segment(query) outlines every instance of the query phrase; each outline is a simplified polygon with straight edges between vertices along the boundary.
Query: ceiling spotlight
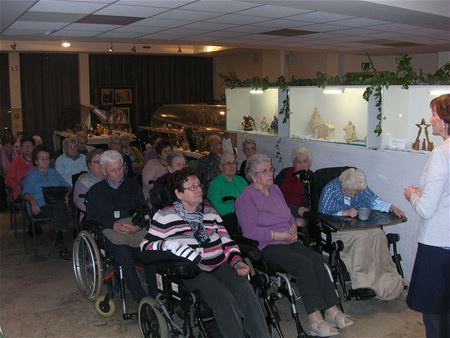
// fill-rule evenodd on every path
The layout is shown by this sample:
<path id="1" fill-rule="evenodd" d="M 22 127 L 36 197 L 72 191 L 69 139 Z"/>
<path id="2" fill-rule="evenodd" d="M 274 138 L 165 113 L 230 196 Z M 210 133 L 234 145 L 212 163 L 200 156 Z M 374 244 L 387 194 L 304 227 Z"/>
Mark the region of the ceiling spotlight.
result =
<path id="1" fill-rule="evenodd" d="M 17 46 L 15 41 L 13 41 L 13 42 L 10 46 L 12 50 L 16 50 Z"/>
<path id="2" fill-rule="evenodd" d="M 177 53 L 181 53 L 179 54 L 183 53 L 183 52 L 180 45 L 179 46 Z"/>
<path id="3" fill-rule="evenodd" d="M 110 43 L 110 46 L 108 50 L 109 52 L 113 52 L 113 45 L 114 44 Z"/>
<path id="4" fill-rule="evenodd" d="M 131 49 L 131 52 L 135 53 L 136 51 L 136 47 L 134 42 L 133 45 Z"/>
<path id="5" fill-rule="evenodd" d="M 65 48 L 69 48 L 71 45 L 71 43 L 65 40 L 65 42 L 64 40 L 61 44 L 61 46 Z"/>

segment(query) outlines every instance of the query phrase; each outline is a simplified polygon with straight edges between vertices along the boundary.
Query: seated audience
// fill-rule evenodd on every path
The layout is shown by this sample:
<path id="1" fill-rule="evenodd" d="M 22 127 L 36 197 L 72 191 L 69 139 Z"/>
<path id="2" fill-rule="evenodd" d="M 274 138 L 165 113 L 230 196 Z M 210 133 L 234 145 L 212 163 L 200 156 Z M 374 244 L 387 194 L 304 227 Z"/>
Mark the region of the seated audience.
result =
<path id="1" fill-rule="evenodd" d="M 88 153 L 94 149 L 95 149 L 95 147 L 88 145 L 88 137 L 87 133 L 83 131 L 79 131 L 76 135 L 76 138 L 78 146 L 78 151 L 79 153 L 85 155 L 86 157 Z"/>
<path id="2" fill-rule="evenodd" d="M 83 171 L 87 171 L 86 164 L 86 160 L 85 155 L 78 153 L 78 146 L 76 138 L 65 138 L 62 144 L 64 153 L 57 158 L 55 168 L 64 179 L 65 179 L 69 186 L 72 186 L 72 176 Z"/>
<path id="3" fill-rule="evenodd" d="M 159 178 L 164 175 L 168 172 L 167 165 L 167 160 L 168 156 L 172 151 L 172 146 L 168 140 L 163 139 L 156 144 L 155 150 L 158 158 L 148 161 L 144 168 L 142 172 L 142 184 L 145 198 L 148 199 L 150 193 L 153 188 L 154 182 Z"/>
<path id="4" fill-rule="evenodd" d="M 21 146 L 21 155 L 15 157 L 11 164 L 10 169 L 6 177 L 5 183 L 11 190 L 12 200 L 16 200 L 20 197 L 21 193 L 21 187 L 22 181 L 26 174 L 32 169 L 33 165 L 32 159 L 32 155 L 34 144 L 34 138 L 23 138 L 20 140 Z"/>
<path id="5" fill-rule="evenodd" d="M 105 178 L 104 172 L 102 167 L 100 163 L 100 158 L 103 152 L 103 149 L 93 149 L 86 157 L 86 161 L 88 172 L 81 174 L 76 182 L 74 187 L 73 200 L 77 208 L 83 212 L 86 212 L 86 207 L 85 202 L 87 193 L 92 186 Z"/>
<path id="6" fill-rule="evenodd" d="M 246 178 L 245 173 L 245 169 L 246 163 L 248 158 L 256 153 L 256 142 L 252 139 L 245 139 L 242 144 L 242 148 L 243 152 L 247 159 L 242 162 L 240 167 L 239 174 L 241 176 L 245 179 Z"/>
<path id="7" fill-rule="evenodd" d="M 163 139 L 162 138 L 158 133 L 152 133 L 152 134 L 149 138 L 149 144 L 147 144 L 147 149 L 144 154 L 144 166 L 146 165 L 148 161 L 153 159 L 157 159 L 157 155 L 155 150 L 156 148 L 156 144 Z"/>
<path id="8" fill-rule="evenodd" d="M 240 195 L 236 202 L 236 213 L 244 236 L 250 239 L 257 240 L 263 257 L 270 263 L 277 264 L 295 277 L 297 287 L 306 309 L 312 335 L 324 337 L 338 334 L 336 327 L 341 329 L 353 324 L 352 318 L 341 312 L 337 306 L 339 302 L 332 282 L 320 254 L 301 244 L 297 241 L 297 224 L 278 186 L 273 183 L 273 169 L 271 160 L 268 156 L 261 154 L 256 154 L 247 159 L 246 172 L 247 179 L 252 182 Z M 321 311 L 325 312 L 325 318 L 322 317 Z"/>
<path id="9" fill-rule="evenodd" d="M 340 255 L 350 275 L 354 294 L 365 297 L 374 292 L 379 299 L 390 300 L 399 296 L 404 288 L 404 281 L 397 271 L 396 267 L 390 256 L 386 236 L 381 228 L 350 231 L 339 231 L 333 234 L 333 240 L 341 240 L 344 244 L 344 248 Z M 367 185 L 364 172 L 358 169 L 350 168 L 345 171 L 337 178 L 329 182 L 322 191 L 319 204 L 319 212 L 330 215 L 350 217 L 357 217 L 359 208 L 363 207 L 384 212 L 392 212 L 399 217 L 404 217 L 404 213 L 393 205 L 384 201 L 373 192 Z"/>
<path id="10" fill-rule="evenodd" d="M 208 190 L 208 199 L 221 217 L 228 231 L 232 236 L 238 233 L 238 225 L 235 213 L 235 201 L 239 195 L 248 185 L 245 179 L 240 176 L 236 175 L 236 171 L 237 163 L 234 154 L 225 153 L 220 156 L 220 161 L 219 168 L 223 172 L 211 180 Z M 228 199 L 224 201 L 224 197 L 233 197 L 232 199 Z"/>
<path id="11" fill-rule="evenodd" d="M 3 136 L 1 137 L 0 156 L 0 210 L 6 210 L 8 206 L 7 204 L 7 200 L 5 183 L 5 179 L 9 171 L 9 169 L 13 160 L 17 155 L 16 150 L 14 146 L 14 141 L 12 136 L 9 131 L 10 130 L 5 130 Z"/>
<path id="12" fill-rule="evenodd" d="M 36 134 L 31 137 L 35 140 L 34 141 L 35 146 L 42 145 L 43 143 L 43 141 L 40 135 Z"/>
<path id="13" fill-rule="evenodd" d="M 145 201 L 139 184 L 135 179 L 124 176 L 124 166 L 122 154 L 114 150 L 107 150 L 100 157 L 100 161 L 106 177 L 105 179 L 93 185 L 90 189 L 87 197 L 86 220 L 90 221 L 94 221 L 102 225 L 106 243 L 106 249 L 121 266 L 123 270 L 124 280 L 135 301 L 139 302 L 146 294 L 142 286 L 138 275 L 135 268 L 135 260 L 136 256 L 139 251 L 138 246 L 146 231 L 145 230 L 135 246 L 130 242 L 125 243 L 124 238 L 135 239 L 134 236 L 139 235 L 142 231 L 141 225 L 135 225 L 128 219 L 131 212 L 145 204 Z"/>
<path id="14" fill-rule="evenodd" d="M 26 175 L 23 181 L 23 189 L 22 194 L 23 198 L 30 203 L 31 207 L 30 213 L 39 217 L 52 217 L 56 228 L 56 241 L 55 246 L 59 251 L 60 257 L 67 260 L 72 259 L 71 254 L 64 243 L 64 238 L 63 234 L 69 223 L 69 212 L 66 204 L 68 200 L 56 199 L 50 205 L 46 203 L 43 192 L 43 187 L 60 186 L 69 186 L 65 179 L 54 169 L 49 167 L 50 159 L 50 155 L 46 148 L 41 145 L 35 147 L 32 153 L 32 159 L 34 166 Z M 37 227 L 35 232 L 40 233 L 41 231 L 40 227 Z"/>
<path id="15" fill-rule="evenodd" d="M 168 186 L 171 175 L 173 172 L 183 169 L 187 166 L 187 162 L 185 157 L 183 153 L 178 151 L 176 152 L 172 152 L 167 155 L 167 168 L 168 172 L 154 181 L 152 191 L 158 191 Z"/>
<path id="16" fill-rule="evenodd" d="M 177 199 L 172 205 L 158 211 L 154 216 L 147 234 L 141 244 L 141 250 L 150 254 L 156 251 L 168 251 L 195 264 L 201 272 L 195 278 L 184 280 L 184 285 L 191 290 L 200 289 L 203 298 L 214 314 L 219 329 L 224 337 L 270 337 L 261 307 L 253 290 L 246 277 L 249 272 L 249 267 L 242 261 L 239 248 L 230 238 L 226 230 L 223 226 L 220 217 L 213 208 L 207 205 L 202 205 L 203 195 L 200 181 L 193 171 L 187 168 L 175 172 L 171 178 L 173 191 Z"/>
<path id="17" fill-rule="evenodd" d="M 138 148 L 134 146 L 130 146 L 131 138 L 128 134 L 121 134 L 120 138 L 122 149 L 123 154 L 124 154 L 130 158 L 134 174 L 138 176 L 141 172 L 144 166 L 144 158 L 141 152 Z"/>
<path id="18" fill-rule="evenodd" d="M 125 155 L 122 151 L 122 144 L 119 135 L 111 135 L 109 139 L 109 149 L 114 150 L 118 152 L 122 155 L 124 163 L 124 175 L 127 177 L 132 177 L 134 176 L 134 172 L 131 160 L 129 156 Z"/>
<path id="19" fill-rule="evenodd" d="M 220 155 L 222 152 L 222 140 L 220 136 L 216 135 L 211 135 L 206 139 L 207 147 L 209 150 L 209 154 L 198 159 L 195 164 L 195 168 L 198 176 L 203 185 L 206 193 L 210 181 L 220 173 L 219 165 L 220 159 Z"/>
<path id="20" fill-rule="evenodd" d="M 292 150 L 291 158 L 293 165 L 292 167 L 284 168 L 276 177 L 274 182 L 279 186 L 288 205 L 292 213 L 295 218 L 303 217 L 304 212 L 308 212 L 310 207 L 308 186 L 304 182 L 303 178 L 312 178 L 313 173 L 310 169 L 311 161 L 311 152 L 306 148 L 302 147 L 298 147 Z"/>

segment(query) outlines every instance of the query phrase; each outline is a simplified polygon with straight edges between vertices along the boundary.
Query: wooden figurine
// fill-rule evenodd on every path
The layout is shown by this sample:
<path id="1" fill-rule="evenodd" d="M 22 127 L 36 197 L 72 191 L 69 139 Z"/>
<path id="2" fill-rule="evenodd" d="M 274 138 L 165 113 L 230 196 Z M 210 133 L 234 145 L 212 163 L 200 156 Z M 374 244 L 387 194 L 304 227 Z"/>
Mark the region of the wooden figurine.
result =
<path id="1" fill-rule="evenodd" d="M 267 122 L 266 117 L 264 116 L 261 121 L 260 123 L 260 127 L 262 132 L 268 132 L 269 126 Z"/>
<path id="2" fill-rule="evenodd" d="M 333 139 L 335 134 L 335 126 L 329 122 L 323 121 L 317 109 L 318 108 L 315 108 L 311 116 L 311 118 L 309 124 L 309 128 L 312 133 L 312 136 L 317 139 Z"/>
<path id="3" fill-rule="evenodd" d="M 242 126 L 244 131 L 252 131 L 256 129 L 256 124 L 254 119 L 249 115 L 247 116 L 243 116 L 243 120 L 241 123 Z"/>
<path id="4" fill-rule="evenodd" d="M 352 142 L 356 140 L 356 126 L 351 122 L 353 121 L 348 121 L 348 123 L 343 129 L 345 133 L 344 138 L 347 142 Z"/>
<path id="5" fill-rule="evenodd" d="M 428 129 L 431 125 L 426 123 L 424 118 L 423 117 L 420 123 L 415 125 L 419 128 L 415 141 L 412 145 L 412 149 L 415 150 L 423 150 L 432 151 L 434 147 L 434 144 L 430 141 L 429 136 Z M 425 134 L 425 138 L 423 140 L 421 146 L 420 137 L 422 133 L 422 129 L 424 129 Z"/>

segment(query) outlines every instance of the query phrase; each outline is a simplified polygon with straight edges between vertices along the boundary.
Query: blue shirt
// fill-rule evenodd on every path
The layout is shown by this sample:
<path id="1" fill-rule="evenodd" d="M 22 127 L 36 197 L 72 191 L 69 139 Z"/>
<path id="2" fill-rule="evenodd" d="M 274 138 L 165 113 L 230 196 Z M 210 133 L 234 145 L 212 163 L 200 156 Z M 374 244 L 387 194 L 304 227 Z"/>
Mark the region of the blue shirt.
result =
<path id="1" fill-rule="evenodd" d="M 76 159 L 72 159 L 64 154 L 61 154 L 56 160 L 55 167 L 59 174 L 64 178 L 67 183 L 66 185 L 72 186 L 72 175 L 79 173 L 83 171 L 87 171 L 85 155 L 79 153 Z"/>
<path id="2" fill-rule="evenodd" d="M 23 188 L 22 193 L 23 195 L 28 194 L 32 196 L 36 201 L 40 207 L 46 205 L 44 197 L 42 190 L 42 187 L 55 186 L 69 186 L 63 177 L 53 168 L 49 168 L 46 174 L 42 174 L 35 166 L 26 175 L 23 181 Z"/>

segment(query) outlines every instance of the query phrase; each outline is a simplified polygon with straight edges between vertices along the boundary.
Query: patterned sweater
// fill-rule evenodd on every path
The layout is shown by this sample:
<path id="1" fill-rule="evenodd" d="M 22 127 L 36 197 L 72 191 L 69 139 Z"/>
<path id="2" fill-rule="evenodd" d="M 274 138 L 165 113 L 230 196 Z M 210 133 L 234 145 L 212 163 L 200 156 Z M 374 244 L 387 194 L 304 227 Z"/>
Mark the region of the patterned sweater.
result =
<path id="1" fill-rule="evenodd" d="M 211 206 L 205 205 L 203 213 L 204 217 L 203 221 L 203 225 L 209 237 L 210 241 L 201 245 L 195 238 L 191 227 L 176 212 L 174 206 L 171 205 L 160 210 L 155 214 L 153 218 L 147 234 L 144 238 L 140 245 L 142 251 L 146 250 L 149 251 L 156 250 L 171 251 L 175 254 L 194 261 L 193 254 L 200 256 L 201 260 L 198 264 L 199 268 L 204 271 L 212 271 L 226 261 L 233 266 L 239 261 L 241 261 L 240 251 L 238 245 L 232 241 L 224 226 L 220 217 Z M 173 245 L 168 245 L 174 243 L 185 246 L 192 253 L 186 253 L 186 249 L 173 249 Z"/>

